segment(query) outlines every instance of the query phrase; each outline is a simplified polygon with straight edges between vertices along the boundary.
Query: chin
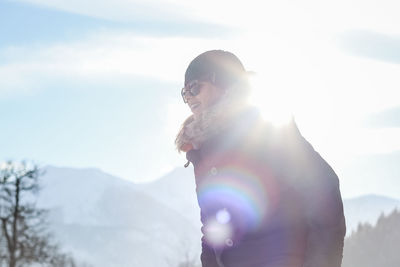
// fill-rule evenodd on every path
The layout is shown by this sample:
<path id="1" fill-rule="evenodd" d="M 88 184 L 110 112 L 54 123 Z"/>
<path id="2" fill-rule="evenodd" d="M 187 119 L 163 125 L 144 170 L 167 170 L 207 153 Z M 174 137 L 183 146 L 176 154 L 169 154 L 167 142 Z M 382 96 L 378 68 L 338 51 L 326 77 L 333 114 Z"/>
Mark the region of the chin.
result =
<path id="1" fill-rule="evenodd" d="M 202 113 L 202 109 L 199 107 L 198 107 L 194 109 L 193 108 L 192 112 L 194 115 L 198 115 Z"/>

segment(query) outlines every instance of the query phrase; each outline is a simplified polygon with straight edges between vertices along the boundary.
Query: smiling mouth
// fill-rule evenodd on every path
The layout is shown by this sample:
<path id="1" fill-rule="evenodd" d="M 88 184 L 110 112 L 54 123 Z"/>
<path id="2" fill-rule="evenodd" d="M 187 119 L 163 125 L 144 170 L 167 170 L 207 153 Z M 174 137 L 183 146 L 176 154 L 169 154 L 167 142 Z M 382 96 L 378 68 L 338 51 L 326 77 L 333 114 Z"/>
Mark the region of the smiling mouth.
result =
<path id="1" fill-rule="evenodd" d="M 194 104 L 190 104 L 189 106 L 192 110 L 198 107 L 199 105 L 200 107 L 200 103 L 192 103 Z"/>

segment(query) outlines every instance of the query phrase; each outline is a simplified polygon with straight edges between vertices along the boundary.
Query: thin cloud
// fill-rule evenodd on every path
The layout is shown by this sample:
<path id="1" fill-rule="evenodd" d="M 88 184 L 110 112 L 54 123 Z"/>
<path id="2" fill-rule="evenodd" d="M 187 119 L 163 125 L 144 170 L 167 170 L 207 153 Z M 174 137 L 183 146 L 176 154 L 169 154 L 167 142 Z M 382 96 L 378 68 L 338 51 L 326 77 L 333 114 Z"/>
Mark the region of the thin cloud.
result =
<path id="1" fill-rule="evenodd" d="M 162 38 L 138 36 L 134 33 L 128 32 L 115 33 L 111 32 L 98 32 L 84 40 L 59 44 L 11 47 L 0 52 L 0 58 L 5 58 L 4 63 L 0 65 L 0 76 L 7 82 L 2 84 L 0 93 L 15 91 L 21 92 L 27 88 L 36 88 L 45 87 L 49 81 L 68 79 L 75 79 L 88 80 L 107 77 L 134 76 L 145 77 L 157 80 L 173 82 L 180 82 L 183 71 L 193 55 L 214 47 L 223 47 L 230 41 L 222 41 L 213 39 L 209 40 L 200 38 Z"/>
<path id="2" fill-rule="evenodd" d="M 378 112 L 371 114 L 364 120 L 364 124 L 366 127 L 375 128 L 395 128 L 400 127 L 400 106 L 397 106 L 392 108 L 384 110 L 385 111 Z"/>
<path id="3" fill-rule="evenodd" d="M 132 22 L 140 20 L 150 24 L 155 21 L 160 22 L 170 22 L 175 23 L 176 27 L 179 23 L 206 23 L 218 27 L 218 25 L 230 26 L 236 28 L 249 29 L 253 27 L 260 27 L 273 29 L 275 24 L 289 24 L 288 21 L 293 19 L 297 21 L 296 26 L 299 22 L 302 16 L 299 8 L 288 1 L 272 2 L 262 2 L 257 0 L 239 1 L 220 0 L 222 1 L 204 0 L 199 4 L 193 1 L 167 0 L 149 0 L 145 1 L 137 0 L 117 0 L 113 1 L 103 0 L 90 0 L 86 1 L 74 0 L 64 1 L 66 0 L 18 0 L 19 2 L 32 4 L 38 6 L 54 9 L 87 16 L 97 18 L 120 22 Z M 192 32 L 197 32 L 195 27 Z M 180 26 L 188 26 L 184 24 Z"/>
<path id="4" fill-rule="evenodd" d="M 290 27 L 301 28 L 306 27 L 314 29 L 322 34 L 342 32 L 349 29 L 362 28 L 370 29 L 378 32 L 399 33 L 398 26 L 400 20 L 398 14 L 400 3 L 396 0 L 357 0 L 351 1 L 339 0 L 328 3 L 315 0 L 306 0 L 299 3 L 290 0 L 274 1 L 260 1 L 256 0 L 240 1 L 219 0 L 221 1 L 204 0 L 200 3 L 193 1 L 167 0 L 149 0 L 145 1 L 137 0 L 89 0 L 85 1 L 75 0 L 17 0 L 20 2 L 60 10 L 92 17 L 121 22 L 142 21 L 149 23 L 156 21 L 163 22 L 174 22 L 178 24 L 184 22 L 206 22 L 212 25 L 224 25 L 247 30 L 257 27 L 264 29 L 264 33 L 278 29 L 283 25 Z"/>
<path id="5" fill-rule="evenodd" d="M 123 22 L 132 21 L 138 19 L 146 19 L 150 20 L 164 18 L 177 19 L 182 18 L 185 13 L 184 7 L 174 1 L 168 1 L 150 0 L 146 1 L 132 0 L 120 0 L 110 1 L 104 0 L 88 1 L 72 0 L 66 1 L 60 0 L 56 1 L 50 0 L 18 0 L 20 2 L 68 12 L 98 18 Z"/>
<path id="6" fill-rule="evenodd" d="M 347 52 L 354 55 L 371 59 L 376 60 L 382 61 L 390 63 L 400 64 L 400 35 L 396 36 L 388 35 L 370 31 L 362 30 L 364 31 L 358 30 L 360 31 L 349 31 L 344 33 L 339 36 L 339 44 L 342 49 Z"/>
<path id="7" fill-rule="evenodd" d="M 165 37 L 193 36 L 200 37 L 207 37 L 211 38 L 234 35 L 238 33 L 236 29 L 230 27 L 208 22 L 195 21 L 191 18 L 176 17 L 172 18 L 154 15 L 157 18 L 133 16 L 127 21 L 111 20 L 111 19 L 87 15 L 55 8 L 48 8 L 41 5 L 35 5 L 18 2 L 0 2 L 0 24 L 8 25 L 5 27 L 0 27 L 0 34 L 2 38 L 0 43 L 0 47 L 4 47 L 8 45 L 19 45 L 31 42 L 38 43 L 51 43 L 63 41 L 71 41 L 83 38 L 91 33 L 102 29 L 106 29 L 110 31 L 130 31 L 142 36 Z"/>

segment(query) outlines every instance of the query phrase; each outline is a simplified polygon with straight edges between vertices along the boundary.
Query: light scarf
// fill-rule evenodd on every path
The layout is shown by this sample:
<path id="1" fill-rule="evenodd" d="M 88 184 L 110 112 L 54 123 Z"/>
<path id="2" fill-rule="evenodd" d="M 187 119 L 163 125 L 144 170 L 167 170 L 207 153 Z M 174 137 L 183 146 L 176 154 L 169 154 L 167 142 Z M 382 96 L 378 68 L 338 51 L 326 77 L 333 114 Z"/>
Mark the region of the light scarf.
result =
<path id="1" fill-rule="evenodd" d="M 189 116 L 184 122 L 176 138 L 175 143 L 179 152 L 186 152 L 192 149 L 199 149 L 205 141 L 219 133 L 228 127 L 237 113 L 241 111 L 245 106 L 245 104 L 232 94 L 228 92 L 215 104 L 209 107 L 196 117 L 193 115 Z"/>

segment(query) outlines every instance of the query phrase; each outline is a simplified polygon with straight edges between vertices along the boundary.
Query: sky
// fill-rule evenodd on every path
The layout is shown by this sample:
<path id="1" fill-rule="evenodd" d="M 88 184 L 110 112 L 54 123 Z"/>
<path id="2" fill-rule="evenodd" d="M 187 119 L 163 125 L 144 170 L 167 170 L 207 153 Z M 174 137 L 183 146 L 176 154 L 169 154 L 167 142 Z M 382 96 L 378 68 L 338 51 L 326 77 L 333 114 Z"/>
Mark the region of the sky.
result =
<path id="1" fill-rule="evenodd" d="M 178 154 L 174 146 L 175 135 L 184 119 L 191 114 L 181 99 L 180 92 L 186 67 L 195 56 L 210 49 L 223 49 L 233 52 L 241 59 L 247 70 L 255 71 L 253 102 L 267 118 L 281 124 L 293 114 L 302 134 L 329 163 L 339 175 L 343 197 L 352 197 L 364 194 L 379 194 L 400 198 L 400 81 L 400 18 L 398 14 L 400 3 L 393 0 L 283 1 L 232 1 L 122 0 L 109 1 L 101 0 L 20 0 L 16 1 L 0 0 L 0 160 L 33 160 L 39 164 L 83 168 L 98 168 L 113 175 L 135 182 L 145 182 L 155 180 L 186 162 L 184 154 Z"/>

